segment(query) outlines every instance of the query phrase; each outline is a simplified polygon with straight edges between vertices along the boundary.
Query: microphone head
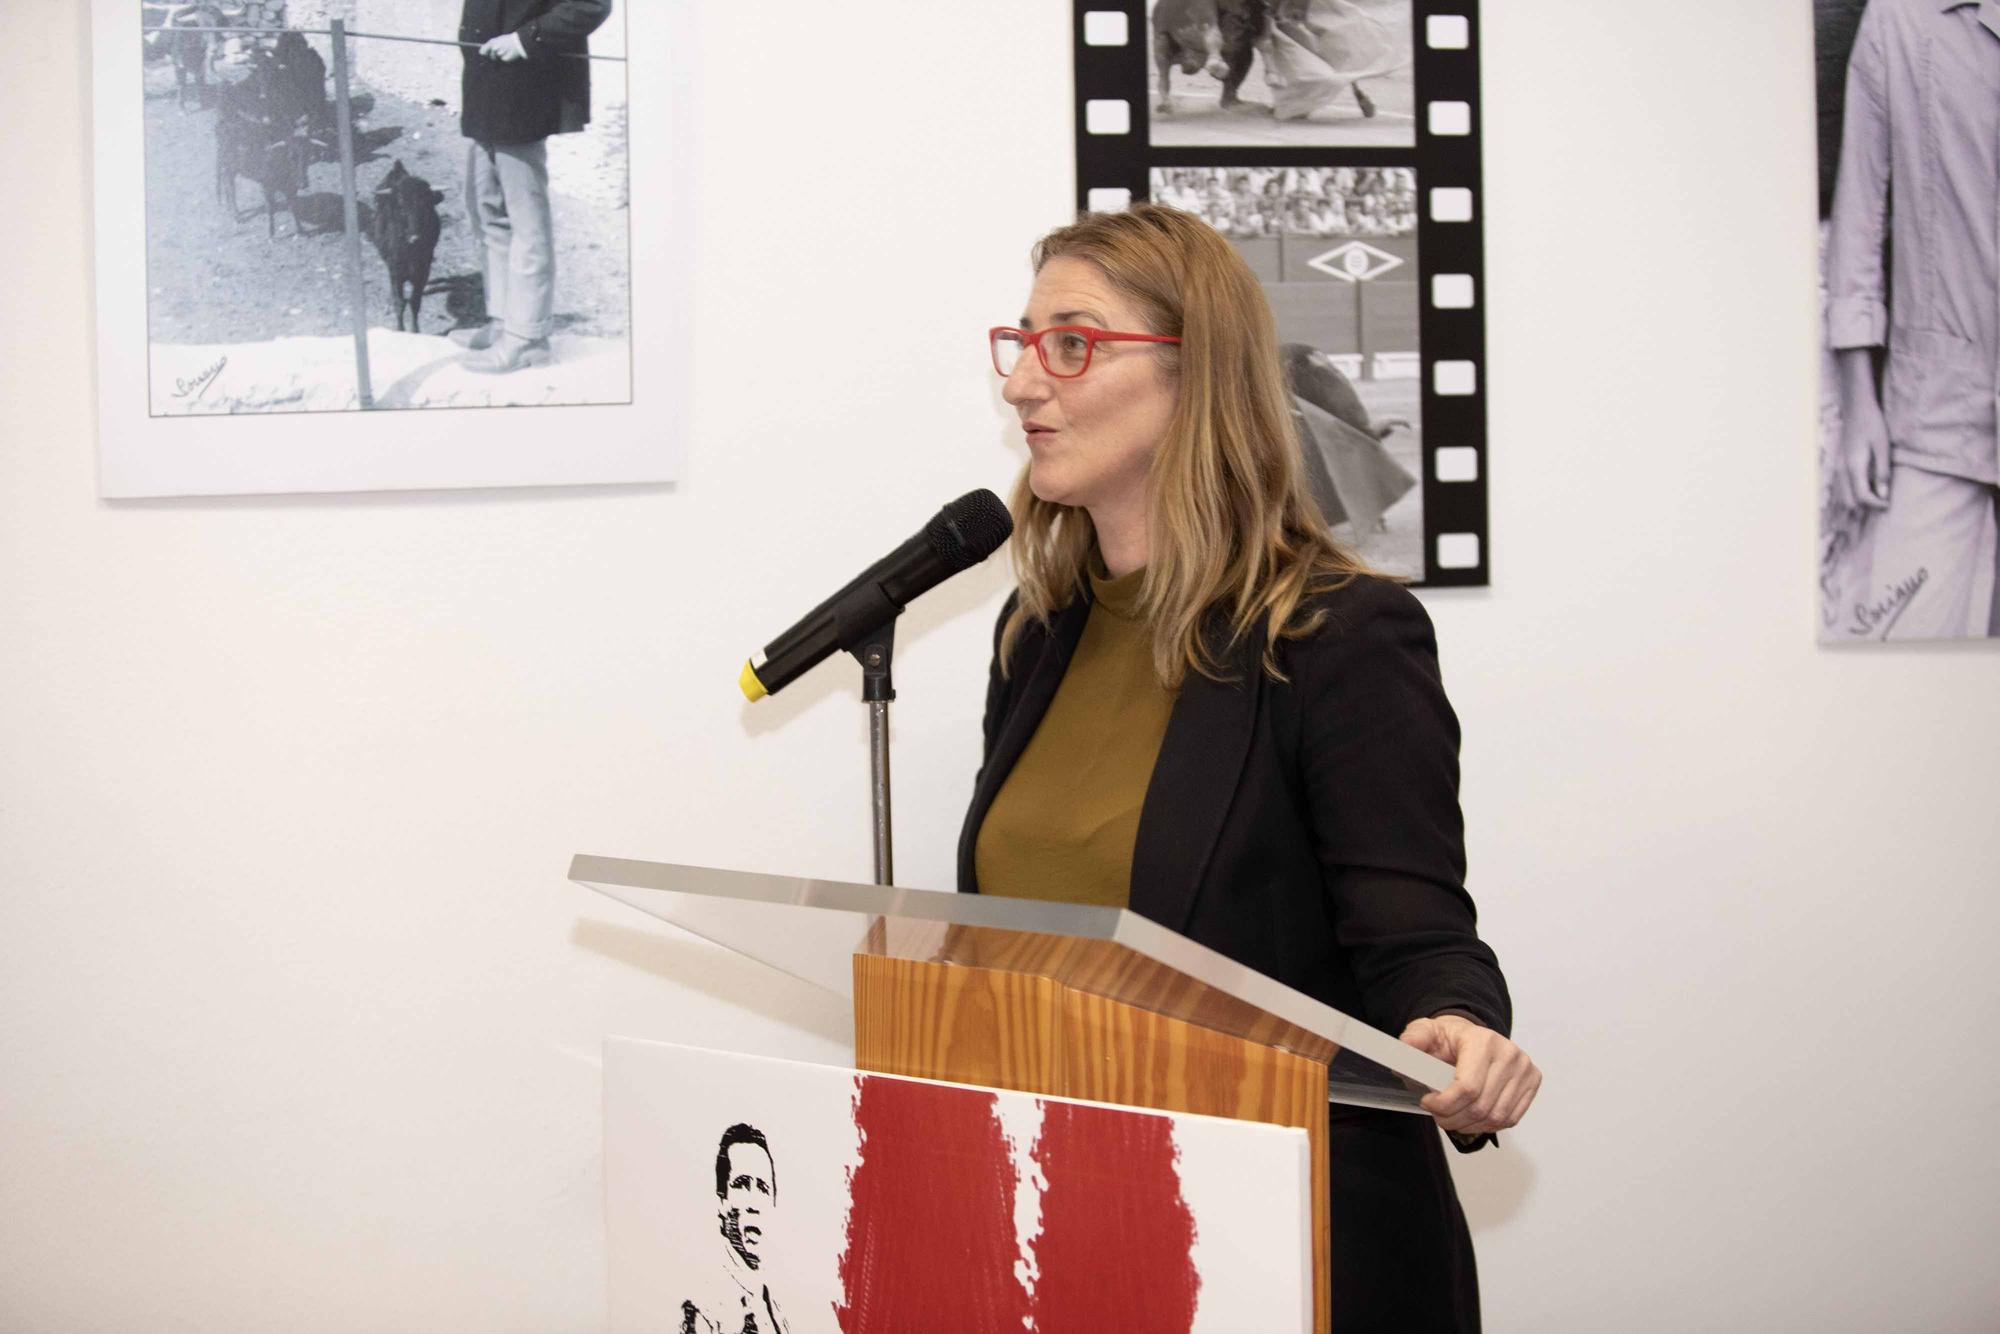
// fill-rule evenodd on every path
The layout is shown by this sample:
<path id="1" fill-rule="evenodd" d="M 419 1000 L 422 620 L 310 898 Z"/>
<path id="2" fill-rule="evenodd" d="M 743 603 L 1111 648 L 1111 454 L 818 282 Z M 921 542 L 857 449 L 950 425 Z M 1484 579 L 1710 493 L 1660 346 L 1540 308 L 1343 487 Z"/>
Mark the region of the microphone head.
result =
<path id="1" fill-rule="evenodd" d="M 957 573 L 984 560 L 1007 541 L 1013 530 L 1013 521 L 1007 506 L 989 489 L 978 489 L 948 503 L 925 525 L 924 536 L 933 553 L 945 564 L 949 573 Z"/>

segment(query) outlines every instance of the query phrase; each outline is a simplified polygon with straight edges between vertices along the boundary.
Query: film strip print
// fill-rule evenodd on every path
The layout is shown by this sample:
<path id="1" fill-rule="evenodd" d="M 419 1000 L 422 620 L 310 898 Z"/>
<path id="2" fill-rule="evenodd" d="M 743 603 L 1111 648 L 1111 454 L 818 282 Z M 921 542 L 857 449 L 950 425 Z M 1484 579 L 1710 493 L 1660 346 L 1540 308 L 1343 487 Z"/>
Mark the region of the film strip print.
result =
<path id="1" fill-rule="evenodd" d="M 1076 199 L 1080 210 L 1114 210 L 1148 197 L 1199 212 L 1226 233 L 1266 284 L 1306 433 L 1308 471 L 1323 505 L 1370 562 L 1433 587 L 1489 583 L 1482 195 L 1477 0 L 1074 0 Z"/>

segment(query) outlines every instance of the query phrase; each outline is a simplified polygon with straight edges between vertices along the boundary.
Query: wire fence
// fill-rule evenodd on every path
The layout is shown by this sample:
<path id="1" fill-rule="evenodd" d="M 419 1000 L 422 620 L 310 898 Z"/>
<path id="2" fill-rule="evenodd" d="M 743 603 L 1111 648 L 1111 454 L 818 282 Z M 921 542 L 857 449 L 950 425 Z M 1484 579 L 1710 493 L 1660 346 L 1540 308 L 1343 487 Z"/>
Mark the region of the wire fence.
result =
<path id="1" fill-rule="evenodd" d="M 171 23 L 160 29 L 167 32 L 226 34 L 276 34 L 295 32 L 302 35 L 334 38 L 341 35 L 332 29 L 296 28 L 277 26 L 216 26 Z M 345 30 L 344 37 L 481 50 L 486 43 Z M 583 52 L 557 52 L 562 57 L 613 63 L 626 63 L 627 57 Z"/>

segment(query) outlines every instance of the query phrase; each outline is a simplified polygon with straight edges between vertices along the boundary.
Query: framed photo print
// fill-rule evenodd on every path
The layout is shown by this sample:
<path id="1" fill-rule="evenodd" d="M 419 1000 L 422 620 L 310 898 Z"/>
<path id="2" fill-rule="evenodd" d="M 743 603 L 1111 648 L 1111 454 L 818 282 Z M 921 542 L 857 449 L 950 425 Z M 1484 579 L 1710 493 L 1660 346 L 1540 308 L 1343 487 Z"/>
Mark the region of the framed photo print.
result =
<path id="1" fill-rule="evenodd" d="M 656 238 L 677 235 L 675 140 L 685 82 L 656 30 L 678 7 L 587 0 L 93 0 L 100 489 L 106 497 L 666 481 L 675 476 L 673 414 L 683 373 L 681 245 L 632 246 L 635 222 Z"/>

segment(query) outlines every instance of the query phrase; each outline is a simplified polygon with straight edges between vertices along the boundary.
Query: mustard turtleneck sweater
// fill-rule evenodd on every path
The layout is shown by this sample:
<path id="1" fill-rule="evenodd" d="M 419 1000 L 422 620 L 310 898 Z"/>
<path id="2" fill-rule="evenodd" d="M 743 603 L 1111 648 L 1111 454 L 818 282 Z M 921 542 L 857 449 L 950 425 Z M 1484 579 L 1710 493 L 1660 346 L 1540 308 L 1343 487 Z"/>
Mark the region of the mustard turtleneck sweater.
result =
<path id="1" fill-rule="evenodd" d="M 1143 569 L 1115 579 L 1092 574 L 1093 603 L 1080 640 L 1048 710 L 986 814 L 975 845 L 975 870 L 982 893 L 1122 907 L 1128 904 L 1133 853 L 1141 810 L 1175 699 L 1153 672 L 1151 629 L 1136 616 Z"/>

